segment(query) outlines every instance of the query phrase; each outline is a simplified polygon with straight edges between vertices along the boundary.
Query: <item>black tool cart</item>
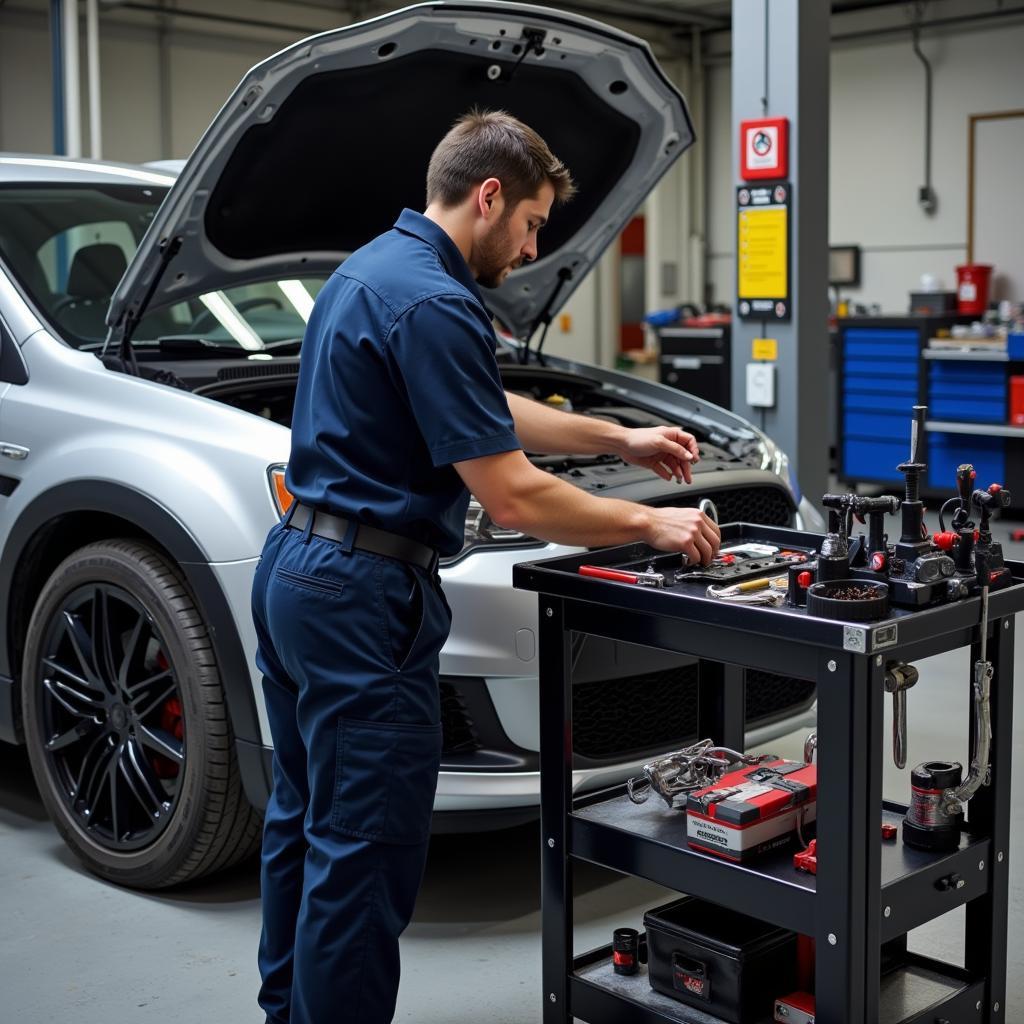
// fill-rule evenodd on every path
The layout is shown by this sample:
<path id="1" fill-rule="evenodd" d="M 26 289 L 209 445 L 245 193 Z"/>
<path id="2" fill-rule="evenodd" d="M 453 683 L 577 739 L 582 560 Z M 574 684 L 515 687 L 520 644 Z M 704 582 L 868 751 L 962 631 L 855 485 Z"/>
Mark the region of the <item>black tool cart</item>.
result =
<path id="1" fill-rule="evenodd" d="M 612 945 L 573 957 L 572 865 L 588 860 L 815 939 L 816 1019 L 823 1024 L 882 1024 L 1003 1022 L 1005 1010 L 1014 613 L 1024 608 L 1024 564 L 1007 562 L 1002 587 L 988 595 L 987 657 L 993 668 L 990 706 L 992 735 L 989 781 L 968 801 L 966 822 L 954 837 L 952 850 L 931 852 L 881 838 L 885 826 L 899 826 L 908 807 L 882 800 L 883 716 L 889 667 L 970 646 L 973 660 L 985 660 L 981 641 L 982 597 L 975 595 L 916 609 L 896 607 L 872 622 L 837 621 L 808 615 L 804 607 L 732 605 L 709 598 L 703 585 L 639 586 L 614 581 L 619 568 L 664 557 L 639 544 L 516 565 L 514 584 L 539 594 L 541 735 L 543 1024 L 565 1024 L 575 1017 L 592 1024 L 715 1023 L 718 1019 L 653 991 L 645 973 L 625 977 L 612 970 Z M 655 803 L 633 804 L 622 786 L 577 798 L 572 794 L 572 637 L 578 632 L 699 657 L 699 735 L 743 751 L 745 669 L 761 669 L 817 682 L 817 834 L 821 843 L 816 876 L 795 869 L 792 848 L 773 850 L 752 861 L 734 863 L 688 848 L 682 814 Z M 906 932 L 966 904 L 964 969 L 908 952 Z M 722 528 L 723 546 L 747 541 L 818 551 L 822 536 L 732 523 Z M 966 681 L 963 706 L 950 711 L 971 720 L 971 687 Z M 924 677 L 912 702 L 928 687 Z"/>

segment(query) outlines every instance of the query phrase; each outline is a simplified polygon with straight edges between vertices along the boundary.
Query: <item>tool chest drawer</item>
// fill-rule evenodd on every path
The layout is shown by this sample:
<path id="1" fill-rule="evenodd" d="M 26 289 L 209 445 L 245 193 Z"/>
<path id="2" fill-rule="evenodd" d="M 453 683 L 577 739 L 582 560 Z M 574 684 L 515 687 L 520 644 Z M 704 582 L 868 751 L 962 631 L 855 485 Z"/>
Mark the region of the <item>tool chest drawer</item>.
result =
<path id="1" fill-rule="evenodd" d="M 907 459 L 907 447 L 905 443 L 879 440 L 870 441 L 853 438 L 848 438 L 844 441 L 842 450 L 844 474 L 865 479 L 900 482 L 904 479 L 895 467 Z"/>
<path id="2" fill-rule="evenodd" d="M 916 360 L 901 359 L 873 360 L 862 358 L 853 358 L 848 355 L 845 361 L 845 368 L 847 377 L 851 376 L 866 377 L 882 376 L 896 378 L 905 378 L 916 388 L 918 376 L 918 366 Z"/>
<path id="3" fill-rule="evenodd" d="M 843 421 L 844 434 L 849 440 L 866 439 L 877 439 L 890 442 L 893 437 L 897 437 L 906 420 L 906 416 L 883 412 L 853 409 L 849 408 L 844 414 Z M 882 470 L 886 467 L 876 467 Z"/>
<path id="4" fill-rule="evenodd" d="M 928 400 L 931 416 L 936 419 L 983 423 L 1005 423 L 1007 419 L 1007 375 L 1004 367 L 955 361 L 933 363 L 929 369 L 928 388 Z"/>
<path id="5" fill-rule="evenodd" d="M 903 359 L 916 361 L 919 353 L 919 332 L 913 329 L 859 328 L 852 327 L 845 329 L 844 358 L 865 358 L 873 360 Z"/>
<path id="6" fill-rule="evenodd" d="M 1006 462 L 1005 457 L 1005 442 L 1003 438 L 988 438 L 976 435 L 933 432 L 928 435 L 928 482 L 931 487 L 948 490 L 960 464 L 970 463 L 974 466 L 976 474 L 976 485 L 983 488 L 994 482 L 1005 483 Z"/>

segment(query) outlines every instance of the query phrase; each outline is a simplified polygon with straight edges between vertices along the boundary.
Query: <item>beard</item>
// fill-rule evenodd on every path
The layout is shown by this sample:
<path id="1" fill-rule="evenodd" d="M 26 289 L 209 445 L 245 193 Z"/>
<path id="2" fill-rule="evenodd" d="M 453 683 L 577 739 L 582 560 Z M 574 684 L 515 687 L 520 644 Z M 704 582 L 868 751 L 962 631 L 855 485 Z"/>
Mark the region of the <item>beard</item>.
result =
<path id="1" fill-rule="evenodd" d="M 508 270 L 521 266 L 522 259 L 515 259 L 515 248 L 511 242 L 511 233 L 509 225 L 511 211 L 506 211 L 490 233 L 481 240 L 477 248 L 475 263 L 477 268 L 476 279 L 478 283 L 487 288 L 497 288 L 502 282 Z"/>

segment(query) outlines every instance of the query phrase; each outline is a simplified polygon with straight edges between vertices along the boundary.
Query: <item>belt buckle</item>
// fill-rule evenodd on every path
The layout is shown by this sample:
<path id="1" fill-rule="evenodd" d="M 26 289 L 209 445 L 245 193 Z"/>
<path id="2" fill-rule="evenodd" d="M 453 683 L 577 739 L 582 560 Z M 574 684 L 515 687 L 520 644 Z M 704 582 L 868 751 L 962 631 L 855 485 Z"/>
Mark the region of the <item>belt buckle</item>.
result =
<path id="1" fill-rule="evenodd" d="M 439 560 L 439 554 L 436 549 L 432 549 L 432 556 L 427 571 L 430 576 L 438 576 Z"/>

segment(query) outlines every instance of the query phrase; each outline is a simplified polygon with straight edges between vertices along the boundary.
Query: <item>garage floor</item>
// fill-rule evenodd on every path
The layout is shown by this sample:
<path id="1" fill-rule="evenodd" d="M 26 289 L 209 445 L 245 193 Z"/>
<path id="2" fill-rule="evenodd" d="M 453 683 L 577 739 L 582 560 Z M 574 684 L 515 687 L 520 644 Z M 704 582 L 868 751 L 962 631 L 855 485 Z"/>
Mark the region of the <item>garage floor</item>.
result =
<path id="1" fill-rule="evenodd" d="M 169 894 L 142 895 L 121 890 L 83 873 L 46 818 L 23 750 L 0 746 L 0 1019 L 11 1024 L 107 1024 L 112 1020 L 143 1024 L 173 1019 L 188 1024 L 262 1024 L 254 999 L 258 985 L 255 956 L 259 932 L 258 870 L 255 863 Z M 404 976 L 395 1020 L 420 1024 L 521 1024 L 540 1020 L 539 838 L 535 825 L 504 832 L 435 838 L 415 919 L 403 941 Z M 928 758 L 967 758 L 966 718 L 950 718 L 948 709 L 965 707 L 968 682 L 967 653 L 920 663 L 921 681 L 909 694 L 910 766 Z M 639 926 L 643 910 L 664 900 L 667 893 L 652 885 L 582 864 L 577 871 L 577 948 L 583 950 L 609 941 L 613 926 Z M 1004 1020 L 1024 1020 L 1024 880 L 1019 858 L 1011 856 L 1009 980 Z M 961 963 L 963 913 L 954 913 L 912 934 L 911 947 Z M 885 796 L 906 800 L 910 773 L 896 771 L 887 752 Z M 1024 752 L 1020 728 L 1015 726 L 1014 793 L 1022 792 Z M 1019 799 L 1014 806 L 1011 852 L 1020 851 L 1024 812 Z M 802 732 L 771 745 L 781 755 L 800 756 Z M 1017 641 L 1016 678 L 1024 681 L 1024 635 Z M 1009 557 L 1024 558 L 1024 543 L 1007 546 Z"/>

